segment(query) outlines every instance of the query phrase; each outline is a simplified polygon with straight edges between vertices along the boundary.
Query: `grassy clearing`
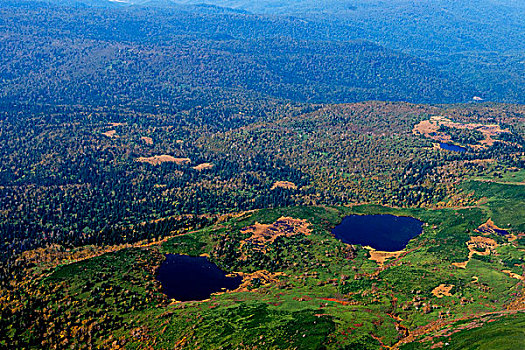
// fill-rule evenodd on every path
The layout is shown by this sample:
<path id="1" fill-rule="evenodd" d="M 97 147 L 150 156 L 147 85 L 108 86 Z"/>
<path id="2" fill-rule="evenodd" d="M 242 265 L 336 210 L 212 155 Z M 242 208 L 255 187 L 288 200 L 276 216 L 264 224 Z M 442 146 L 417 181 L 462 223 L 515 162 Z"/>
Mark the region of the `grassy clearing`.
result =
<path id="1" fill-rule="evenodd" d="M 473 180 L 478 181 L 491 181 L 500 183 L 519 184 L 525 184 L 525 169 L 518 169 L 515 171 L 497 172 L 497 176 L 488 176 L 490 175 L 478 177 L 473 178 Z"/>
<path id="2" fill-rule="evenodd" d="M 479 199 L 484 198 L 484 203 L 481 207 L 486 210 L 487 214 L 499 227 L 513 231 L 525 232 L 525 191 L 522 186 L 518 186 L 505 184 L 474 181 L 468 181 L 462 184 L 462 188 L 468 192 L 473 192 Z"/>
<path id="3" fill-rule="evenodd" d="M 488 317 L 481 321 L 473 322 L 463 321 L 452 326 L 451 329 L 462 329 L 456 333 L 448 332 L 448 336 L 435 337 L 430 341 L 422 343 L 414 343 L 408 344 L 402 347 L 403 350 L 414 349 L 430 349 L 434 344 L 434 348 L 454 349 L 491 350 L 509 350 L 522 349 L 525 342 L 525 313 L 519 313 L 512 315 Z"/>
<path id="4" fill-rule="evenodd" d="M 95 334 L 102 348 L 117 340 L 130 349 L 149 347 L 157 349 L 172 348 L 191 349 L 195 348 L 250 347 L 256 344 L 271 349 L 316 349 L 323 346 L 329 349 L 379 349 L 382 345 L 391 346 L 405 336 L 405 329 L 412 330 L 440 319 L 450 320 L 500 310 L 522 293 L 519 280 L 502 270 L 518 274 L 524 253 L 504 238 L 492 233 L 485 237 L 498 241 L 497 251 L 485 256 L 475 255 L 464 270 L 453 266 L 453 262 L 466 260 L 469 252 L 465 243 L 478 234 L 473 231 L 488 219 L 487 209 L 473 208 L 458 210 L 447 209 L 437 210 L 391 208 L 372 205 L 349 207 L 296 207 L 257 211 L 193 232 L 170 239 L 158 246 L 152 246 L 147 249 L 127 249 L 56 268 L 52 274 L 40 283 L 40 303 L 62 315 L 56 326 L 73 323 L 64 335 L 69 338 L 77 336 L 79 344 L 89 338 L 89 327 L 82 328 L 82 321 L 103 326 Z M 279 272 L 269 285 L 256 278 L 250 279 L 243 291 L 218 294 L 203 302 L 170 303 L 160 292 L 160 285 L 155 279 L 155 269 L 162 262 L 164 252 L 196 256 L 205 254 L 227 272 Z M 425 222 L 423 233 L 409 242 L 404 254 L 388 259 L 382 264 L 369 260 L 370 252 L 362 247 L 343 244 L 331 234 L 331 229 L 348 214 L 389 214 L 413 216 Z M 310 234 L 298 233 L 288 237 L 283 234 L 267 242 L 264 254 L 256 247 L 240 243 L 252 235 L 245 229 L 257 222 L 268 226 L 283 216 L 309 221 Z M 35 344 L 42 340 L 38 336 L 55 330 L 48 329 L 43 331 L 34 327 L 27 330 L 11 330 L 11 334 Z M 437 296 L 433 292 L 440 285 L 454 286 Z M 496 346 L 505 334 L 494 338 Z"/>

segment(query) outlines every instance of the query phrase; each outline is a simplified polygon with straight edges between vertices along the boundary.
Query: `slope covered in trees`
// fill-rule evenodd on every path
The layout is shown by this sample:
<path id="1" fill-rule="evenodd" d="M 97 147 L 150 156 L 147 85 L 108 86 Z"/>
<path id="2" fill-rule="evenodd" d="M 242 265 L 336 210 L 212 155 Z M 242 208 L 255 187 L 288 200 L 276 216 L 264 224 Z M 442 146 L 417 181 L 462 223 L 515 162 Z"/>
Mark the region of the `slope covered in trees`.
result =
<path id="1" fill-rule="evenodd" d="M 326 24 L 293 18 L 267 17 L 246 14 L 202 12 L 196 10 L 143 8 L 122 9 L 74 8 L 23 3 L 19 6 L 3 6 L 0 29 L 4 33 L 0 47 L 2 70 L 2 101 L 14 101 L 108 105 L 130 103 L 151 105 L 164 104 L 202 103 L 218 94 L 238 96 L 261 96 L 313 102 L 350 102 L 362 100 L 402 100 L 439 103 L 468 101 L 480 92 L 456 78 L 454 74 L 418 58 L 365 41 L 352 34 L 353 29 L 330 24 L 338 35 L 326 35 Z"/>
<path id="2" fill-rule="evenodd" d="M 1 200 L 4 216 L 1 222 L 4 258 L 24 250 L 53 243 L 75 246 L 94 243 L 117 244 L 168 235 L 173 231 L 207 223 L 203 215 L 299 204 L 346 204 L 371 202 L 395 206 L 443 207 L 473 204 L 476 199 L 455 184 L 466 176 L 485 176 L 523 168 L 523 107 L 507 105 L 437 107 L 399 103 L 369 102 L 335 106 L 289 105 L 268 101 L 251 105 L 195 107 L 175 114 L 153 114 L 124 109 L 88 109 L 84 107 L 64 107 L 33 111 L 22 106 L 3 111 L 1 158 L 8 160 L 0 166 Z M 433 146 L 434 140 L 414 132 L 415 126 L 433 116 L 444 116 L 461 123 L 498 124 L 511 130 L 486 149 L 467 144 L 460 144 L 471 149 L 465 153 L 447 152 Z M 138 161 L 161 155 L 189 161 L 151 164 Z M 452 137 L 462 130 L 448 127 L 448 132 Z M 287 181 L 293 186 L 275 186 Z"/>
<path id="3" fill-rule="evenodd" d="M 158 1 L 53 0 L 0 3 L 0 324 L 0 348 L 255 348 L 434 348 L 448 344 L 459 349 L 473 337 L 497 349 L 502 344 L 515 348 L 522 344 L 525 231 L 525 106 L 490 102 L 459 103 L 485 98 L 492 101 L 523 102 L 523 44 L 519 39 L 523 8 L 506 0 L 465 2 L 435 1 L 327 1 L 213 1 L 211 5 Z M 155 275 L 166 254 L 205 256 L 226 272 L 243 279 L 238 290 L 212 295 L 210 300 L 182 303 L 166 298 Z M 357 214 L 411 216 L 423 222 L 423 231 L 400 252 L 381 252 L 336 240 L 331 231 L 345 216 Z"/>

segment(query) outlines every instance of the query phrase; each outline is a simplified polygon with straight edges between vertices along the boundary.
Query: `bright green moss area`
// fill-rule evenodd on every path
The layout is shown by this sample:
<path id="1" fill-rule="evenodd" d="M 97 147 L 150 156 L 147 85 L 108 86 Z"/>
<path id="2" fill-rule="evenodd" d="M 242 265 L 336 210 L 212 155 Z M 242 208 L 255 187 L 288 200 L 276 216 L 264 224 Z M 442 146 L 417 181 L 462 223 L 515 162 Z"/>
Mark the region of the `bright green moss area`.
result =
<path id="1" fill-rule="evenodd" d="M 487 202 L 481 206 L 485 208 L 487 213 L 498 226 L 504 229 L 508 229 L 516 231 L 525 232 L 525 186 L 490 182 L 468 181 L 462 184 L 462 188 L 467 192 L 473 192 L 477 198 L 484 198 Z"/>
<path id="2" fill-rule="evenodd" d="M 487 180 L 500 182 L 513 184 L 525 182 L 525 169 L 520 169 L 513 171 L 507 171 L 503 172 L 499 171 L 495 171 L 492 176 L 488 175 L 476 178 L 480 180 Z"/>
<path id="3" fill-rule="evenodd" d="M 444 209 L 440 210 L 400 209 L 369 205 L 349 207 L 294 207 L 258 211 L 170 239 L 158 246 L 122 250 L 56 268 L 48 277 L 33 283 L 38 291 L 31 296 L 16 296 L 26 302 L 22 307 L 27 313 L 19 312 L 2 335 L 5 344 L 16 344 L 20 347 L 36 347 L 44 341 L 48 344 L 59 344 L 66 337 L 69 345 L 80 348 L 89 343 L 104 347 L 116 341 L 130 350 L 148 347 L 159 349 L 178 347 L 189 349 L 261 347 L 271 349 L 342 349 L 380 349 L 382 344 L 392 346 L 404 336 L 404 329 L 414 329 L 441 318 L 453 320 L 500 310 L 523 292 L 518 280 L 501 271 L 508 270 L 519 273 L 524 254 L 518 245 L 496 235 L 486 236 L 498 241 L 497 255 L 474 256 L 463 270 L 451 264 L 467 260 L 468 250 L 466 244 L 478 226 L 491 217 L 488 208 Z M 271 283 L 265 283 L 264 278 L 257 278 L 248 283 L 243 291 L 213 295 L 209 300 L 198 302 L 171 303 L 161 292 L 160 285 L 155 279 L 155 271 L 162 261 L 165 253 L 186 254 L 196 256 L 205 254 L 226 271 L 250 273 L 265 270 L 264 276 L 274 276 Z M 387 214 L 413 216 L 424 222 L 423 233 L 408 243 L 405 254 L 397 260 L 388 259 L 384 268 L 369 259 L 369 251 L 363 247 L 346 245 L 333 237 L 330 230 L 348 214 Z M 240 243 L 250 235 L 241 229 L 257 222 L 269 224 L 283 216 L 305 219 L 310 223 L 311 234 L 278 238 L 262 253 L 252 246 Z M 497 329 L 498 320 L 479 329 L 488 328 L 489 344 L 500 347 L 506 337 L 517 337 L 517 331 L 504 332 L 504 323 Z M 451 296 L 437 297 L 431 292 L 441 284 L 453 285 Z M 24 324 L 24 319 L 35 308 L 34 322 Z M 467 340 L 467 331 L 463 340 L 457 332 L 457 344 Z M 413 343 L 413 349 L 426 344 Z M 54 323 L 48 322 L 50 313 Z"/>
<path id="4" fill-rule="evenodd" d="M 182 236 L 171 239 L 162 246 L 162 251 L 173 254 L 183 254 L 191 256 L 199 256 L 202 252 L 205 245 L 197 238 L 193 235 L 182 235 Z"/>
<path id="5" fill-rule="evenodd" d="M 448 342 L 451 349 L 464 349 L 495 350 L 511 350 L 523 348 L 525 341 L 525 314 L 521 313 L 520 314 L 509 316 L 484 325 L 480 328 L 457 333 L 451 336 Z"/>
<path id="6" fill-rule="evenodd" d="M 202 309 L 198 307 L 187 313 L 183 312 L 177 313 L 181 316 L 194 318 L 198 320 L 198 325 L 194 332 L 188 332 L 185 344 L 188 348 L 195 348 L 199 346 L 206 348 L 235 347 L 252 344 L 259 344 L 265 348 L 277 348 L 281 349 L 293 347 L 302 348 L 319 348 L 326 340 L 329 334 L 334 331 L 335 325 L 330 317 L 315 315 L 315 310 L 307 309 L 296 311 L 281 310 L 260 302 L 248 301 L 244 303 L 225 306 L 220 305 L 210 309 Z M 174 318 L 163 332 L 158 335 L 159 346 L 169 348 L 173 346 L 173 337 L 181 337 L 177 326 L 173 327 Z M 206 307 L 210 307 L 207 302 Z"/>
<path id="7" fill-rule="evenodd" d="M 504 303 L 509 302 L 519 290 L 518 281 L 501 272 L 510 263 L 522 258 L 523 254 L 511 245 L 503 245 L 498 248 L 498 257 L 490 264 L 473 259 L 465 270 L 454 267 L 450 263 L 465 261 L 468 255 L 466 243 L 477 227 L 489 218 L 486 211 L 479 208 L 431 210 L 419 209 L 396 209 L 371 205 L 351 207 L 299 207 L 257 211 L 252 215 L 222 224 L 220 228 L 208 229 L 192 233 L 187 237 L 177 237 L 164 244 L 162 249 L 166 251 L 193 254 L 195 245 L 201 247 L 199 253 L 208 253 L 211 259 L 227 270 L 251 272 L 261 269 L 286 272 L 281 291 L 271 287 L 253 291 L 253 295 L 263 294 L 270 304 L 277 303 L 276 309 L 282 310 L 298 303 L 296 299 L 307 299 L 300 304 L 315 313 L 330 315 L 337 328 L 324 345 L 335 348 L 347 346 L 351 348 L 379 348 L 377 341 L 354 342 L 370 333 L 379 336 L 385 344 L 392 344 L 402 337 L 402 333 L 396 330 L 395 321 L 389 314 L 403 318 L 402 325 L 411 328 L 418 327 L 445 315 L 450 318 L 489 312 L 502 307 Z M 355 256 L 350 259 L 342 256 L 342 243 L 333 238 L 329 230 L 348 214 L 388 214 L 413 216 L 426 223 L 423 234 L 411 241 L 407 248 L 409 252 L 399 263 L 380 271 L 378 275 L 372 276 L 379 266 L 368 259 L 368 253 L 365 249 L 356 247 Z M 239 230 L 254 223 L 271 223 L 282 216 L 289 216 L 307 219 L 312 225 L 312 235 L 277 239 L 264 255 L 254 255 L 252 260 L 238 260 L 236 264 L 215 254 L 213 248 L 224 238 L 234 250 L 239 249 L 239 241 L 248 238 Z M 439 284 L 453 284 L 452 297 L 437 298 L 431 293 Z M 221 296 L 214 302 L 220 307 L 225 296 Z M 346 305 L 325 298 L 346 301 Z M 506 243 L 505 239 L 494 236 L 500 243 Z M 241 303 L 246 294 L 236 299 Z M 180 250 L 186 246 L 188 251 Z"/>
<path id="8" fill-rule="evenodd" d="M 479 350 L 509 350 L 522 349 L 525 342 L 525 313 L 520 313 L 501 316 L 496 315 L 492 318 L 483 319 L 482 326 L 477 325 L 470 329 L 461 330 L 445 337 L 436 337 L 429 341 L 421 343 L 416 342 L 400 347 L 404 350 L 415 349 L 429 349 L 433 344 L 440 343 L 446 349 Z M 451 330 L 469 323 L 470 322 L 460 322 L 452 326 Z"/>
<path id="9" fill-rule="evenodd" d="M 98 275 L 108 275 L 114 278 L 122 277 L 121 273 L 131 272 L 135 274 L 145 259 L 151 259 L 152 257 L 148 251 L 139 249 L 123 249 L 113 253 L 107 253 L 93 258 L 70 264 L 57 267 L 53 273 L 45 280 L 48 282 L 53 282 L 78 280 L 96 279 Z"/>

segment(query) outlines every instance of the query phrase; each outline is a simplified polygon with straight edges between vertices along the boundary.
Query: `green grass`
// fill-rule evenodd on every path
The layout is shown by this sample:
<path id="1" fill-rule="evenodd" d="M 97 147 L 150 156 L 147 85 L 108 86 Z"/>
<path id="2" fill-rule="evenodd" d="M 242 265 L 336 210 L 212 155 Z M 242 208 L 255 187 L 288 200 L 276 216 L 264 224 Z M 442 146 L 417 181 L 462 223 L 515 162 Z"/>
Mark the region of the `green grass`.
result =
<path id="1" fill-rule="evenodd" d="M 519 269 L 512 265 L 523 260 L 524 254 L 514 245 L 499 245 L 498 254 L 472 259 L 465 270 L 456 268 L 450 263 L 466 260 L 468 253 L 465 243 L 474 230 L 490 216 L 486 208 L 428 210 L 391 208 L 372 205 L 349 207 L 298 207 L 262 210 L 184 235 L 172 238 L 160 246 L 146 249 L 125 249 L 56 268 L 48 277 L 39 283 L 37 298 L 26 305 L 28 311 L 36 305 L 56 313 L 54 325 L 68 331 L 85 323 L 102 325 L 95 333 L 98 347 L 107 347 L 113 341 L 108 337 L 121 338 L 128 349 L 153 348 L 237 348 L 258 346 L 270 349 L 319 349 L 380 349 L 380 344 L 372 335 L 380 338 L 385 345 L 393 345 L 402 337 L 391 314 L 403 318 L 401 324 L 412 329 L 436 320 L 440 312 L 448 312 L 450 319 L 500 310 L 521 291 L 518 281 L 500 271 L 507 268 L 519 273 Z M 282 272 L 279 283 L 267 285 L 254 284 L 249 292 L 227 293 L 212 296 L 209 301 L 172 304 L 160 293 L 160 285 L 155 279 L 155 268 L 162 262 L 164 253 L 196 255 L 206 254 L 224 270 L 250 272 L 260 270 Z M 369 252 L 360 246 L 350 248 L 331 235 L 331 229 L 348 214 L 389 214 L 413 216 L 425 222 L 424 232 L 409 243 L 406 256 L 379 272 L 377 263 L 368 259 Z M 246 260 L 240 259 L 239 244 L 247 235 L 240 230 L 256 222 L 272 223 L 283 215 L 309 220 L 313 234 L 277 238 L 264 255 L 249 247 L 243 247 Z M 43 334 L 57 332 L 44 322 L 46 329 L 37 331 L 38 320 L 29 328 L 22 327 L 21 321 L 11 322 L 10 335 L 37 345 Z M 486 324 L 490 345 L 501 346 L 507 337 L 520 335 L 511 329 L 506 333 L 494 323 Z M 430 292 L 440 284 L 453 284 L 452 296 L 437 298 Z M 468 341 L 459 332 L 456 344 Z M 424 311 L 423 304 L 433 305 L 430 310 Z M 501 244 L 505 238 L 493 235 Z M 413 343 L 412 348 L 426 344 Z M 78 339 L 78 345 L 87 338 Z M 75 339 L 72 333 L 66 336 Z"/>
<path id="2" fill-rule="evenodd" d="M 467 181 L 460 186 L 467 192 L 474 192 L 476 197 L 486 199 L 486 204 L 482 204 L 482 208 L 486 210 L 488 216 L 500 227 L 504 229 L 509 229 L 517 231 L 525 232 L 525 186 L 510 185 L 495 183 L 490 183 L 474 181 Z"/>
<path id="3" fill-rule="evenodd" d="M 479 177 L 472 178 L 475 180 L 488 180 L 497 182 L 516 183 L 521 183 L 525 182 L 525 169 L 519 169 L 518 171 L 496 172 L 500 175 L 498 176 L 492 176 L 488 175 Z"/>
<path id="4" fill-rule="evenodd" d="M 201 238 L 194 234 L 187 234 L 182 236 L 170 239 L 162 245 L 162 252 L 166 253 L 175 254 L 183 254 L 191 256 L 198 256 L 204 252 L 204 248 L 206 244 L 199 239 Z"/>
<path id="5" fill-rule="evenodd" d="M 433 339 L 434 343 L 443 342 L 443 349 L 484 350 L 515 350 L 524 348 L 525 340 L 525 313 L 518 313 L 518 314 L 492 318 L 490 322 L 485 322 L 483 326 L 468 330 L 462 330 L 447 337 L 439 337 Z M 422 344 L 417 343 L 413 343 L 401 348 L 403 349 L 427 349 L 432 345 L 427 342 Z M 450 327 L 453 329 L 460 324 Z"/>

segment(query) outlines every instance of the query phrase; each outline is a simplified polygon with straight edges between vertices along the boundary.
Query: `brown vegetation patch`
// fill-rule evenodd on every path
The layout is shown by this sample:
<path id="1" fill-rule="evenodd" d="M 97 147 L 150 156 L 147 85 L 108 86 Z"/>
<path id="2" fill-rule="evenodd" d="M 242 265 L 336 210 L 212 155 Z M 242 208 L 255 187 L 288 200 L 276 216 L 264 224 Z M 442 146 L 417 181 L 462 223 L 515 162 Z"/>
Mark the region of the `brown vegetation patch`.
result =
<path id="1" fill-rule="evenodd" d="M 496 230 L 506 231 L 505 230 L 495 225 L 495 223 L 489 218 L 486 223 L 483 224 L 479 226 L 476 230 L 476 231 L 485 235 L 491 234 L 498 234 L 498 232 Z"/>
<path id="2" fill-rule="evenodd" d="M 486 237 L 478 236 L 471 237 L 471 238 L 469 242 L 471 243 L 468 247 L 473 246 L 477 248 L 487 249 L 490 251 L 489 252 L 495 249 L 498 245 L 496 241 L 494 239 Z"/>
<path id="3" fill-rule="evenodd" d="M 512 311 L 518 310 L 522 311 L 525 310 L 525 295 L 520 295 L 522 296 L 519 296 L 514 300 L 510 302 L 510 303 L 506 305 L 506 309 Z"/>
<path id="4" fill-rule="evenodd" d="M 375 261 L 382 266 L 385 262 L 388 259 L 393 257 L 397 258 L 402 254 L 406 252 L 404 251 L 387 252 L 385 251 L 377 251 L 372 249 L 369 251 L 370 255 L 369 261 L 370 260 L 371 260 Z"/>
<path id="5" fill-rule="evenodd" d="M 65 265 L 96 257 L 107 253 L 114 252 L 127 248 L 148 246 L 143 242 L 141 241 L 134 244 L 127 243 L 123 244 L 102 247 L 98 246 L 90 245 L 71 249 L 55 244 L 49 246 L 44 248 L 36 248 L 36 249 L 23 252 L 17 259 L 17 263 L 24 266 L 34 266 L 40 271 L 57 267 L 59 265 Z"/>
<path id="6" fill-rule="evenodd" d="M 433 116 L 430 120 L 426 120 L 422 121 L 416 125 L 414 126 L 413 131 L 414 134 L 419 134 L 427 136 L 432 133 L 436 133 L 439 128 L 439 126 L 438 121 L 443 117 L 439 117 Z M 447 118 L 442 118 L 445 119 Z"/>
<path id="7" fill-rule="evenodd" d="M 466 242 L 469 253 L 467 261 L 459 263 L 452 263 L 452 265 L 461 268 L 465 268 L 472 257 L 475 254 L 483 256 L 487 256 L 494 252 L 498 245 L 495 240 L 487 237 L 479 236 L 471 237 L 470 240 Z"/>
<path id="8" fill-rule="evenodd" d="M 286 275 L 282 272 L 271 273 L 266 270 L 261 270 L 251 273 L 236 272 L 234 275 L 243 277 L 240 286 L 236 289 L 231 292 L 245 292 L 250 291 L 250 287 L 253 280 L 257 280 L 258 284 L 262 287 L 266 287 L 272 285 L 274 285 L 280 282 L 278 277 Z"/>
<path id="9" fill-rule="evenodd" d="M 210 163 L 203 163 L 193 167 L 193 169 L 200 171 L 203 170 L 208 169 L 212 169 L 214 166 L 214 164 Z"/>
<path id="10" fill-rule="evenodd" d="M 285 181 L 276 181 L 271 188 L 271 190 L 275 189 L 276 188 L 293 189 L 297 189 L 297 187 L 293 182 Z"/>
<path id="11" fill-rule="evenodd" d="M 475 179 L 475 181 L 489 183 L 494 183 L 506 185 L 525 186 L 525 182 L 515 182 L 499 181 L 492 179 Z"/>
<path id="12" fill-rule="evenodd" d="M 462 262 L 455 262 L 451 264 L 454 266 L 460 268 L 465 269 L 467 265 L 470 260 L 469 258 L 469 260 Z"/>
<path id="13" fill-rule="evenodd" d="M 157 156 L 147 157 L 140 157 L 134 160 L 138 162 L 148 163 L 154 165 L 158 165 L 165 162 L 173 162 L 177 164 L 187 164 L 191 162 L 192 161 L 188 158 L 176 158 L 172 156 L 166 155 L 155 155 Z"/>
<path id="14" fill-rule="evenodd" d="M 147 137 L 146 136 L 139 138 L 146 143 L 148 145 L 153 145 L 153 141 L 151 137 Z"/>
<path id="15" fill-rule="evenodd" d="M 231 213 L 223 214 L 218 217 L 217 222 L 219 224 L 227 221 L 234 218 L 240 219 L 242 218 L 246 218 L 255 212 L 255 210 L 249 210 L 247 211 L 243 211 L 235 213 Z"/>
<path id="16" fill-rule="evenodd" d="M 520 280 L 525 280 L 525 278 L 522 276 L 509 270 L 503 270 L 502 272 L 508 275 L 512 278 Z"/>
<path id="17" fill-rule="evenodd" d="M 429 348 L 433 349 L 442 348 L 444 345 L 444 343 L 440 341 L 440 342 L 434 344 Z"/>
<path id="18" fill-rule="evenodd" d="M 443 142 L 447 142 L 451 141 L 450 136 L 444 132 L 438 131 L 441 126 L 445 126 L 450 128 L 476 130 L 482 133 L 484 137 L 484 139 L 480 141 L 480 145 L 474 145 L 473 148 L 485 148 L 494 144 L 494 139 L 491 137 L 504 133 L 510 133 L 509 129 L 503 129 L 497 124 L 488 124 L 486 125 L 478 123 L 459 123 L 442 116 L 432 116 L 430 120 L 425 120 L 415 125 L 412 131 L 417 135 L 422 135 L 436 141 Z"/>
<path id="19" fill-rule="evenodd" d="M 519 311 L 523 310 L 523 301 L 525 297 L 522 297 L 518 304 L 513 304 L 511 308 L 507 308 L 507 310 L 493 312 L 489 312 L 485 314 L 471 315 L 446 320 L 444 319 L 439 319 L 414 329 L 405 337 L 391 347 L 393 349 L 399 349 L 402 345 L 418 341 L 421 343 L 438 340 L 440 338 L 444 338 L 449 337 L 453 334 L 463 330 L 469 330 L 483 326 L 485 322 L 493 322 L 495 319 L 505 315 L 514 314 Z M 468 322 L 455 326 L 451 326 L 460 321 L 468 321 Z M 417 339 L 422 337 L 425 337 L 419 340 Z"/>
<path id="20" fill-rule="evenodd" d="M 266 245 L 273 243 L 277 237 L 283 236 L 288 237 L 299 234 L 310 235 L 311 232 L 310 225 L 305 219 L 297 219 L 289 217 L 280 217 L 278 220 L 271 224 L 261 224 L 257 222 L 253 225 L 241 229 L 241 232 L 251 234 L 251 236 L 241 242 L 241 248 L 248 243 L 252 246 L 252 249 L 265 252 Z"/>
<path id="21" fill-rule="evenodd" d="M 339 304 L 347 306 L 350 305 L 357 305 L 360 303 L 357 301 L 352 301 L 344 300 L 333 298 L 319 298 L 322 300 L 328 301 L 335 302 Z"/>
<path id="22" fill-rule="evenodd" d="M 118 137 L 118 135 L 116 135 L 116 130 L 111 130 L 107 131 L 101 134 L 103 135 L 111 138 L 116 137 Z"/>
<path id="23" fill-rule="evenodd" d="M 449 284 L 451 285 L 444 284 L 440 284 L 440 285 L 433 289 L 432 292 L 433 295 L 439 298 L 441 298 L 445 296 L 452 296 L 452 294 L 450 292 L 454 286 L 455 285 Z"/>

